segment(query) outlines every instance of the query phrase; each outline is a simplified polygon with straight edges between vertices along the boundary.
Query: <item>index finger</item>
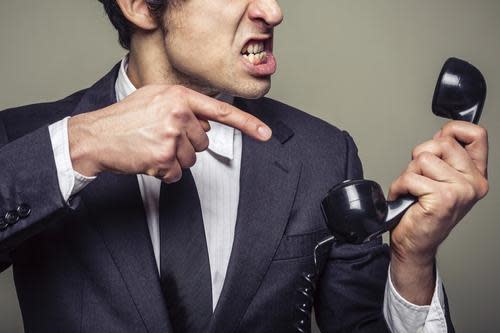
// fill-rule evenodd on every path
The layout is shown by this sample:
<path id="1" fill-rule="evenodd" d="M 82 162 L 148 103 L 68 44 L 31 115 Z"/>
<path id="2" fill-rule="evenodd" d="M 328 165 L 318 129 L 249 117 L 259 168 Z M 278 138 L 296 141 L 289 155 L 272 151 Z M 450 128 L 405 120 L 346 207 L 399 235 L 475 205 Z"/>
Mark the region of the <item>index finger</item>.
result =
<path id="1" fill-rule="evenodd" d="M 438 137 L 449 136 L 462 143 L 464 147 L 476 166 L 485 177 L 487 173 L 488 151 L 488 137 L 486 129 L 480 126 L 464 121 L 451 121 L 446 124 L 436 136 Z"/>
<path id="2" fill-rule="evenodd" d="M 210 97 L 194 91 L 190 91 L 187 95 L 187 101 L 191 110 L 195 115 L 205 119 L 216 121 L 238 129 L 244 133 L 260 141 L 266 141 L 270 139 L 272 135 L 271 129 L 263 122 L 256 117 L 229 104 Z"/>

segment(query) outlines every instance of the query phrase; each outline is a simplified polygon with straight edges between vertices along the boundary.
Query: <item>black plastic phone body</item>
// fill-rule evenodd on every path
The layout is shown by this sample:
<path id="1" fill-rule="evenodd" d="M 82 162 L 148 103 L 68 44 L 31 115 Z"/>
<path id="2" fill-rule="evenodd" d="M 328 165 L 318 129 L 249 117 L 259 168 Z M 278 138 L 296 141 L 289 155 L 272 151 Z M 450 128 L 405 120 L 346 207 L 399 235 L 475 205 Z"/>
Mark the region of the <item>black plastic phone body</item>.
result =
<path id="1" fill-rule="evenodd" d="M 387 231 L 391 230 L 397 225 L 408 208 L 418 200 L 414 197 L 410 196 L 401 197 L 394 201 L 387 202 L 381 188 L 376 182 L 362 179 L 355 179 L 345 181 L 332 188 L 322 202 L 321 207 L 328 227 L 336 241 L 358 244 L 365 242 Z M 437 81 L 432 103 L 432 110 L 434 114 L 442 117 L 478 123 L 484 104 L 487 90 L 485 79 L 479 70 L 465 61 L 455 58 L 449 58 L 444 64 Z"/>

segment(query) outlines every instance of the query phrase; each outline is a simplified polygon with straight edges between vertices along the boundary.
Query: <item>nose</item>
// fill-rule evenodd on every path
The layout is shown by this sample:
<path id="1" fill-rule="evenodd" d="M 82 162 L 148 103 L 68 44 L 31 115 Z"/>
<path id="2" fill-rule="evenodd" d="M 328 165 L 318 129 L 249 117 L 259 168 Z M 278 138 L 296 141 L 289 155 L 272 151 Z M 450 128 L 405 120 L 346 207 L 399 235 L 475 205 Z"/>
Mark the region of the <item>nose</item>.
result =
<path id="1" fill-rule="evenodd" d="M 260 21 L 268 27 L 273 27 L 278 25 L 282 22 L 283 18 L 283 14 L 281 9 L 279 5 L 276 0 L 253 0 L 250 4 L 248 10 L 249 15 L 250 19 L 256 21 Z"/>

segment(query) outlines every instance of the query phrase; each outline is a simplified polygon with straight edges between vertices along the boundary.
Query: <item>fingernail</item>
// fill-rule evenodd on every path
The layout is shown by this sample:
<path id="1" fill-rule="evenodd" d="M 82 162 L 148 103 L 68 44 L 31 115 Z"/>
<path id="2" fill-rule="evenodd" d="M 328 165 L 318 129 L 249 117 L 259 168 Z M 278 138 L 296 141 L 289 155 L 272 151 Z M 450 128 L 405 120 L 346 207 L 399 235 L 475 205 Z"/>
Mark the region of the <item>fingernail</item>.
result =
<path id="1" fill-rule="evenodd" d="M 261 137 L 266 140 L 270 138 L 272 134 L 271 130 L 267 127 L 263 126 L 261 126 L 258 128 L 258 132 Z"/>

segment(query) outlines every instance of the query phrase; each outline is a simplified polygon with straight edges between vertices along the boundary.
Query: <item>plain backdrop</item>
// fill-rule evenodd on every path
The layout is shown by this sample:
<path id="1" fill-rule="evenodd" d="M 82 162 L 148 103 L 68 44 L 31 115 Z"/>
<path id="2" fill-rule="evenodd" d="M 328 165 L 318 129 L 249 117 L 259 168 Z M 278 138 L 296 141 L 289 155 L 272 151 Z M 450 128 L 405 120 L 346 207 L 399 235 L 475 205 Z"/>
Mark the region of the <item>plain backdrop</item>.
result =
<path id="1" fill-rule="evenodd" d="M 500 261 L 498 257 L 500 250 L 500 192 L 498 185 L 500 126 L 500 0 L 377 0 L 342 0 L 284 1 L 280 3 L 285 15 L 284 23 L 276 29 L 275 44 L 278 66 L 270 96 L 297 107 L 349 131 L 357 142 L 367 178 L 377 180 L 385 190 L 409 161 L 412 147 L 430 138 L 446 121 L 431 114 L 430 104 L 438 73 L 447 56 L 455 56 L 468 60 L 483 72 L 488 82 L 488 97 L 481 122 L 490 132 L 490 192 L 456 228 L 440 249 L 438 263 L 449 297 L 452 315 L 458 332 L 496 332 L 500 326 L 498 311 L 500 307 Z M 26 104 L 59 99 L 75 91 L 89 86 L 109 70 L 126 53 L 118 46 L 117 36 L 97 0 L 0 0 L 0 109 Z M 0 275 L 0 332 L 22 332 L 22 322 L 10 269 Z"/>

